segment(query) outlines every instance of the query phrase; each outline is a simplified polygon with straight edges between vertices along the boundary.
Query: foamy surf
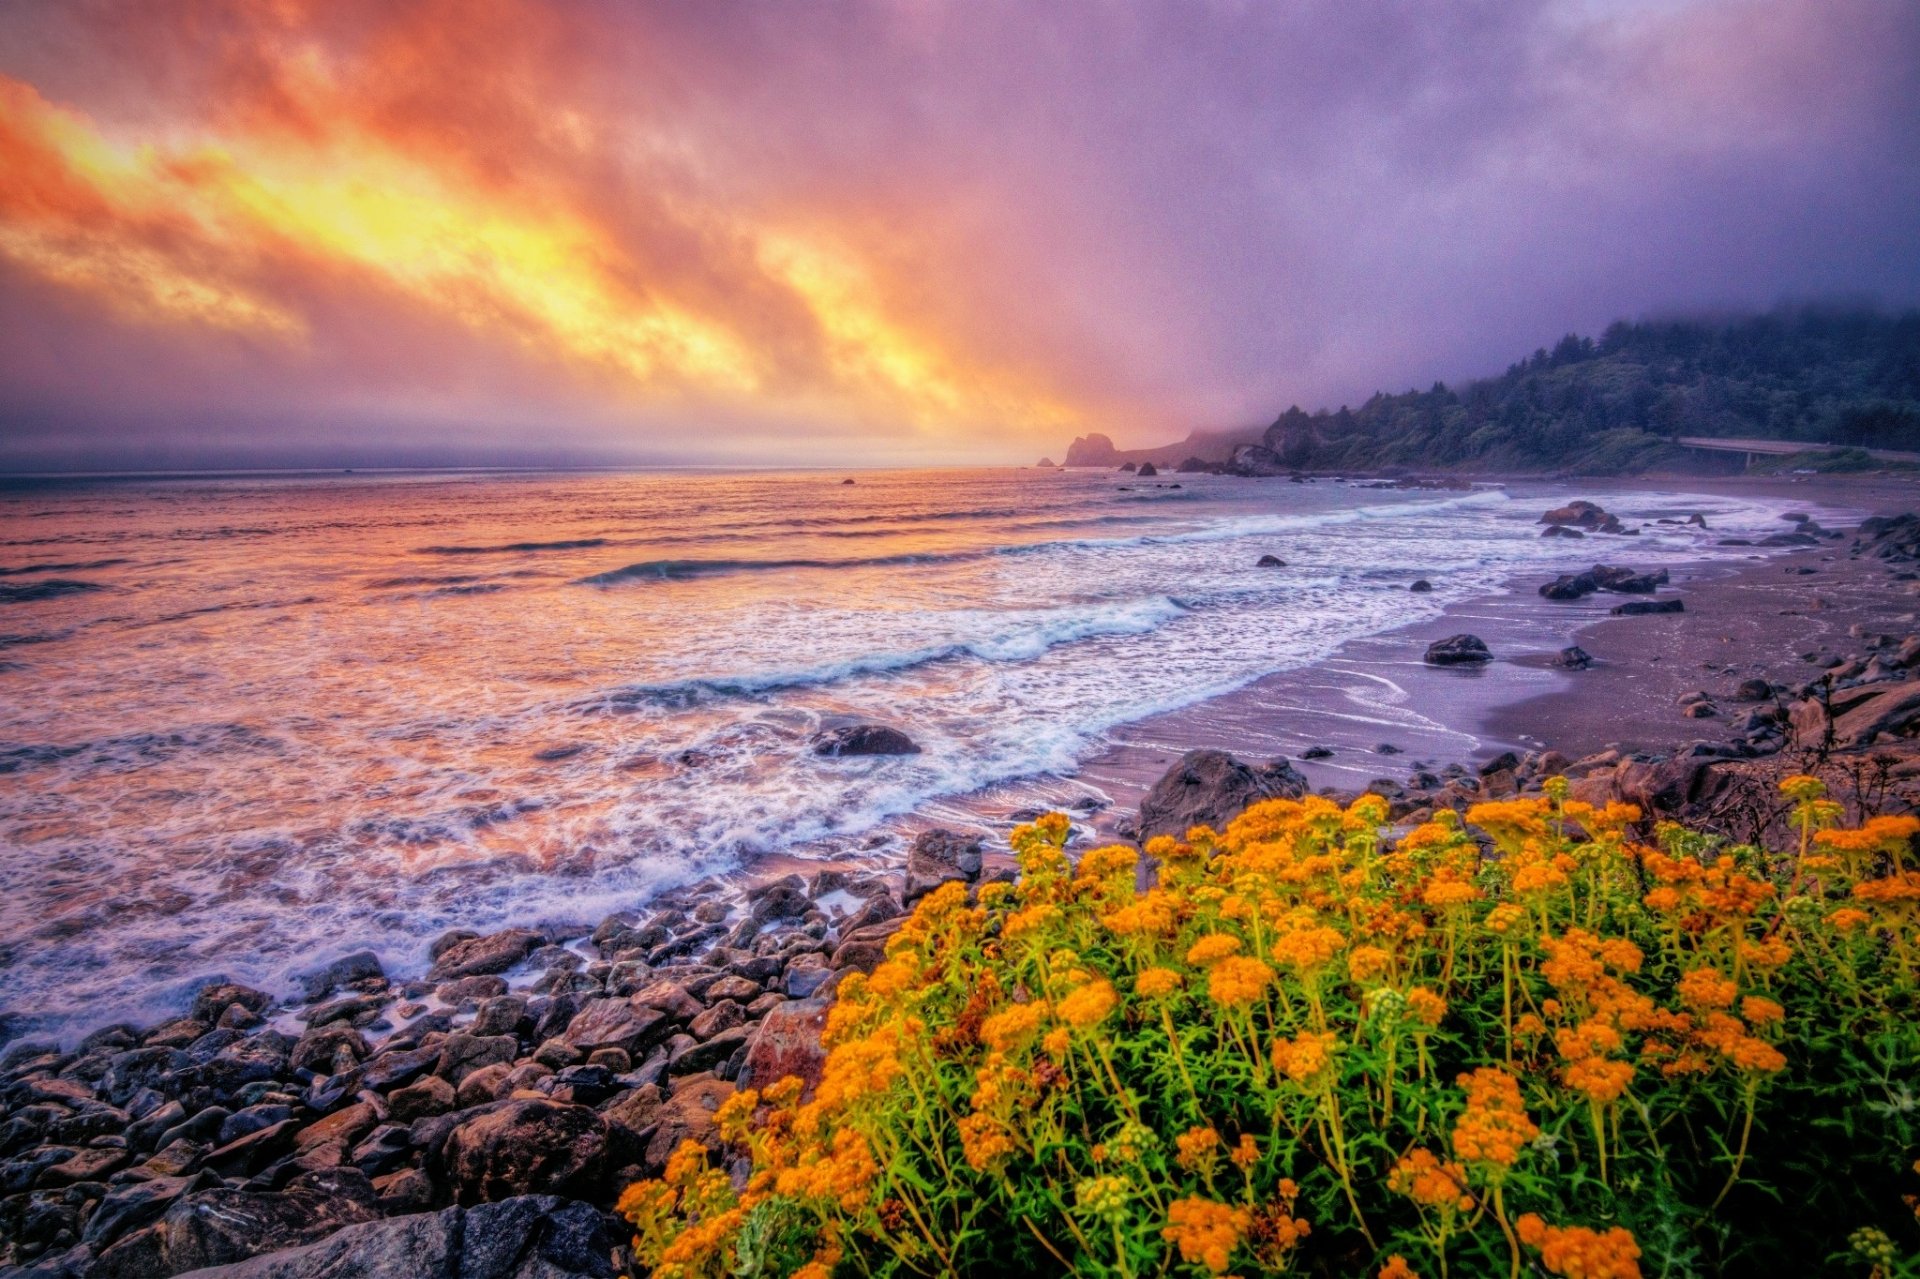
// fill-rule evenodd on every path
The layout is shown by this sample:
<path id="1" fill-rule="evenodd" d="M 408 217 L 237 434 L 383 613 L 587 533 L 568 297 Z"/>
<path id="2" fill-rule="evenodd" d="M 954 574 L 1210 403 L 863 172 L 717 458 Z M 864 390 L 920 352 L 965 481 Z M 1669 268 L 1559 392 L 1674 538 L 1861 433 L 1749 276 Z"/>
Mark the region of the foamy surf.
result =
<path id="1" fill-rule="evenodd" d="M 0 576 L 27 585 L 58 568 L 99 589 L 21 595 L 3 608 L 6 695 L 0 715 L 0 957 L 9 971 L 4 1010 L 63 1033 L 117 1018 L 151 1018 L 191 982 L 215 972 L 275 988 L 328 955 L 368 946 L 405 971 L 440 929 L 599 916 L 675 884 L 764 857 L 856 848 L 881 824 L 1024 778 L 1068 777 L 1122 725 L 1199 702 L 1493 590 L 1516 574 L 1549 575 L 1602 558 L 1644 565 L 1751 552 L 1717 547 L 1718 538 L 1775 531 L 1778 505 L 1675 493 L 1608 499 L 1631 523 L 1656 511 L 1704 511 L 1712 532 L 1648 523 L 1640 538 L 1540 539 L 1537 514 L 1570 494 L 1519 499 L 1493 489 L 1449 495 L 1185 476 L 1182 489 L 1144 492 L 1128 476 L 1002 472 L 864 475 L 856 487 L 812 475 L 469 477 L 412 481 L 125 485 L 5 498 L 8 526 L 36 534 L 0 546 Z M 922 753 L 887 759 L 823 759 L 810 746 L 823 727 L 883 722 L 909 733 Z M 1402 724 L 1416 712 L 1383 688 L 1354 713 Z M 674 556 L 636 559 L 632 548 L 669 545 Z"/>

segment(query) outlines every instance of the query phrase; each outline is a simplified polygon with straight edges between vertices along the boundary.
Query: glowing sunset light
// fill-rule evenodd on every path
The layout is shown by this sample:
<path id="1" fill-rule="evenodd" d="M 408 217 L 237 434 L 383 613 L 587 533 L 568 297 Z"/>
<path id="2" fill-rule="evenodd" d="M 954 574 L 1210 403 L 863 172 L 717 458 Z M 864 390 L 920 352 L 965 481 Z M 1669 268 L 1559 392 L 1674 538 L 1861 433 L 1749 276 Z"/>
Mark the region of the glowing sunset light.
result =
<path id="1" fill-rule="evenodd" d="M 0 9 L 0 389 L 0 467 L 442 457 L 765 462 L 1029 461 L 1092 429 L 1133 445 L 1268 421 L 1284 406 L 1359 403 L 1375 390 L 1485 374 L 1554 334 L 1666 309 L 1869 292 L 1897 305 L 1920 295 L 1911 208 L 1920 206 L 1916 11 L 1902 0 L 1737 0 L 1628 7 L 1505 0 L 1414 17 L 1388 3 L 1009 5 L 833 0 L 818 5 L 296 0 L 106 1 Z"/>

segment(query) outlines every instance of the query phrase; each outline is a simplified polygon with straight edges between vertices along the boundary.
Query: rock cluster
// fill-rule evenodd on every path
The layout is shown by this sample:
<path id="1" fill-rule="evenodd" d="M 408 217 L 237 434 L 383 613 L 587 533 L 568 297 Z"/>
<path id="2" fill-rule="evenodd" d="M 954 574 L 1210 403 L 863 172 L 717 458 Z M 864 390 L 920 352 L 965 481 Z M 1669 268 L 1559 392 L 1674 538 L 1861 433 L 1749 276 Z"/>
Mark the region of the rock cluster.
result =
<path id="1" fill-rule="evenodd" d="M 142 1030 L 120 1024 L 95 1032 L 73 1048 L 16 1042 L 0 1062 L 0 1268 L 80 1279 L 150 1279 L 239 1262 L 249 1279 L 470 1273 L 461 1258 L 492 1257 L 483 1273 L 507 1277 L 612 1276 L 610 1201 L 630 1180 L 657 1173 L 682 1139 L 708 1140 L 713 1112 L 737 1087 L 793 1074 L 817 1080 L 827 997 L 845 971 L 872 970 L 911 900 L 945 881 L 976 882 L 984 869 L 979 840 L 931 829 L 913 843 L 905 882 L 826 869 L 808 880 L 793 874 L 730 896 L 714 886 L 667 895 L 643 916 L 616 914 L 585 935 L 523 929 L 449 933 L 431 946 L 432 966 L 424 981 L 393 982 L 369 953 L 350 956 L 309 976 L 299 1006 L 281 1007 L 266 993 L 223 981 L 202 989 L 185 1016 Z"/>
<path id="2" fill-rule="evenodd" d="M 1652 572 L 1639 572 L 1626 567 L 1595 564 L 1590 569 L 1574 574 L 1564 574 L 1538 588 L 1540 596 L 1553 600 L 1576 600 L 1601 591 L 1625 594 L 1651 594 L 1670 581 L 1668 571 L 1663 569 Z"/>

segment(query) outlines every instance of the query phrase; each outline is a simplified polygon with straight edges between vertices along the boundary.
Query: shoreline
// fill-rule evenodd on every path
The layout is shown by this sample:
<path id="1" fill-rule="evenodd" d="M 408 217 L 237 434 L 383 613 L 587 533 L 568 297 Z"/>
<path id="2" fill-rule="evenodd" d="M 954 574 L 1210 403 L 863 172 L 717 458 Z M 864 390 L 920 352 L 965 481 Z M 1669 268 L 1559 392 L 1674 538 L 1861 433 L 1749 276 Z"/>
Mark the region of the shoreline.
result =
<path id="1" fill-rule="evenodd" d="M 769 859 L 738 875 L 697 881 L 591 924 L 443 934 L 422 976 L 392 976 L 366 951 L 327 964 L 291 999 L 222 981 L 200 988 L 186 1014 L 150 1027 L 103 1026 L 72 1046 L 21 1040 L 0 1047 L 0 1274 L 50 1279 L 156 1279 L 274 1255 L 273 1276 L 306 1279 L 360 1248 L 414 1248 L 419 1230 L 439 1230 L 449 1251 L 518 1256 L 539 1239 L 546 1274 L 605 1277 L 621 1231 L 607 1213 L 617 1188 L 658 1172 L 683 1140 L 718 1145 L 712 1114 L 734 1091 L 794 1075 L 817 1080 L 831 992 L 848 974 L 871 971 L 918 898 L 944 884 L 974 887 L 1011 874 L 997 824 L 963 834 L 923 822 L 902 858 L 896 841 L 838 862 Z M 1235 777 L 1296 796 L 1311 787 L 1351 796 L 1383 778 L 1396 819 L 1538 789 L 1548 773 L 1565 771 L 1579 797 L 1713 820 L 1709 801 L 1747 784 L 1764 794 L 1801 755 L 1756 703 L 1757 727 L 1738 719 L 1728 683 L 1759 679 L 1794 729 L 1825 727 L 1805 687 L 1823 671 L 1841 673 L 1841 698 L 1870 712 L 1863 736 L 1851 711 L 1832 722 L 1858 738 L 1835 770 L 1877 768 L 1873 801 L 1888 811 L 1920 810 L 1920 740 L 1881 741 L 1879 724 L 1902 736 L 1920 728 L 1920 571 L 1920 526 L 1878 556 L 1852 553 L 1851 534 L 1749 561 L 1678 564 L 1660 597 L 1686 600 L 1683 614 L 1611 618 L 1619 594 L 1549 605 L 1516 580 L 1505 594 L 1459 602 L 1435 619 L 1346 644 L 1328 661 L 1265 677 L 1230 695 L 1132 725 L 1107 755 L 1052 785 L 1073 795 L 1103 788 L 1105 804 L 1078 814 L 1081 849 L 1166 806 L 1155 783 L 1189 786 L 1180 757 L 1215 740 L 1258 764 L 1269 742 L 1345 733 L 1331 758 L 1292 771 L 1212 770 L 1177 815 L 1222 824 L 1255 797 Z M 1475 671 L 1427 666 L 1419 655 L 1430 638 L 1478 629 L 1497 646 L 1499 660 Z M 1579 761 L 1549 754 L 1557 742 L 1608 731 L 1658 742 L 1664 754 L 1609 748 Z M 1572 643 L 1593 644 L 1599 664 L 1567 675 L 1533 660 Z M 1690 718 L 1666 693 L 1710 674 L 1712 713 Z M 1631 538 L 1596 540 L 1595 559 L 1631 559 Z M 1393 778 L 1424 763 L 1439 771 L 1410 789 Z M 1445 703 L 1416 721 L 1377 712 Z M 1205 723 L 1210 742 L 1175 742 L 1172 734 Z M 1399 736 L 1405 753 L 1378 755 L 1367 742 Z M 1383 680 L 1397 698 L 1364 700 Z M 1482 756 L 1527 746 L 1528 759 Z M 1872 717 L 1889 700 L 1905 718 Z"/>

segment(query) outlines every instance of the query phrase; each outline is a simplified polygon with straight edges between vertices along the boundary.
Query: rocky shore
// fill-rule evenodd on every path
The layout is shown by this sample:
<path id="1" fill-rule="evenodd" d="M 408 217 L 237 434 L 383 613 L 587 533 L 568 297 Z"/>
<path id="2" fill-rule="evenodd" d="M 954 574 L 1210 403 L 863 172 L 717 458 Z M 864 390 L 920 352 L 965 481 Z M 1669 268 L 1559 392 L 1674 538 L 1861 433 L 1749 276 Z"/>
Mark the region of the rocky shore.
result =
<path id="1" fill-rule="evenodd" d="M 0 1274 L 132 1279 L 188 1274 L 253 1279 L 434 1275 L 557 1279 L 620 1274 L 620 1225 L 607 1211 L 628 1181 L 657 1174 L 681 1140 L 713 1140 L 711 1114 L 735 1090 L 821 1069 L 820 1035 L 835 985 L 849 972 L 871 970 L 912 904 L 937 886 L 1009 875 L 974 836 L 922 830 L 899 871 L 790 874 L 738 892 L 710 882 L 669 893 L 642 912 L 613 914 L 591 929 L 447 933 L 431 946 L 432 968 L 418 980 L 388 975 L 370 952 L 313 971 L 290 999 L 222 981 L 201 988 L 186 1015 L 153 1027 L 107 1026 L 74 1046 L 15 1042 L 0 1057 Z M 1793 680 L 1716 669 L 1717 682 L 1673 700 L 1673 720 L 1717 730 L 1663 750 L 1513 751 L 1474 763 L 1417 761 L 1407 777 L 1374 781 L 1397 822 L 1537 789 L 1549 775 L 1569 775 L 1579 798 L 1638 803 L 1651 818 L 1679 814 L 1743 840 L 1775 833 L 1784 809 L 1771 787 L 1787 771 L 1818 771 L 1845 802 L 1898 812 L 1920 804 L 1920 624 L 1876 604 L 1883 626 L 1858 621 L 1836 636 L 1827 624 Z M 1129 830 L 1135 838 L 1228 821 L 1251 801 L 1306 793 L 1310 779 L 1286 760 L 1250 764 L 1219 750 L 1188 751 L 1147 793 Z M 1877 601 L 1903 601 L 1920 557 L 1920 516 L 1873 520 L 1839 539 L 1797 528 L 1806 545 L 1848 555 Z M 1665 585 L 1596 575 L 1596 588 L 1642 594 Z M 1681 619 L 1627 617 L 1608 626 L 1684 625 Z"/>

